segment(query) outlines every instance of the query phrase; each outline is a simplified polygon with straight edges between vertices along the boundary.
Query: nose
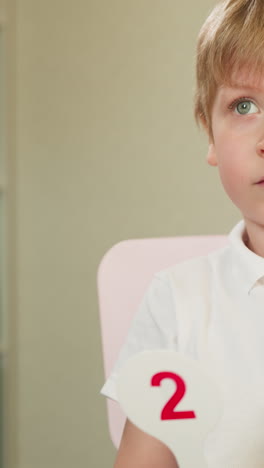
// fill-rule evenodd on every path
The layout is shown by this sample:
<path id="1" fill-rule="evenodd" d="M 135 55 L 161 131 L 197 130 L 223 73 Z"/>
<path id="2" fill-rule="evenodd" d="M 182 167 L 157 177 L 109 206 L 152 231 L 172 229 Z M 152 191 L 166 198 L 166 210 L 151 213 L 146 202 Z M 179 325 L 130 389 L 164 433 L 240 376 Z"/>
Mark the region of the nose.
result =
<path id="1" fill-rule="evenodd" d="M 257 145 L 257 153 L 260 157 L 264 157 L 264 137 Z"/>

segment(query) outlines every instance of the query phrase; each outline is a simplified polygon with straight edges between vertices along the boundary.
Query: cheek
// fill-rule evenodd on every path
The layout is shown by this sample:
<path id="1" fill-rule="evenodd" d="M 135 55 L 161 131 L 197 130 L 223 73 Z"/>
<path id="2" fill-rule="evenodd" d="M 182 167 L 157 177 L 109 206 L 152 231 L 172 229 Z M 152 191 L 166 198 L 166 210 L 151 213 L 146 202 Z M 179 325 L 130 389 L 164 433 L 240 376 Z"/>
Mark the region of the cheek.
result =
<path id="1" fill-rule="evenodd" d="M 225 190 L 232 200 L 235 202 L 236 194 L 240 193 L 243 189 L 243 185 L 246 180 L 247 174 L 246 159 L 244 158 L 243 145 L 237 143 L 238 139 L 234 138 L 225 139 L 223 138 L 219 147 L 218 158 L 218 167 L 221 180 Z"/>

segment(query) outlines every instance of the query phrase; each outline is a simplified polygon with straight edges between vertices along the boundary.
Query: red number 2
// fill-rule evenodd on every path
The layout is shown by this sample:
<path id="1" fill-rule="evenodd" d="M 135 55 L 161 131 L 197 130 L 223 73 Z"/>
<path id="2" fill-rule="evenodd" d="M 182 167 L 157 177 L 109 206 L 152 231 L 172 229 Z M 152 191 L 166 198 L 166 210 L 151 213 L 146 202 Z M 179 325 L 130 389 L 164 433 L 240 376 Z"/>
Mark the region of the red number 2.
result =
<path id="1" fill-rule="evenodd" d="M 186 386 L 184 380 L 178 375 L 172 372 L 159 372 L 152 377 L 151 382 L 151 386 L 160 386 L 162 379 L 169 379 L 173 380 L 176 384 L 176 390 L 170 399 L 166 404 L 162 410 L 161 415 L 161 420 L 184 419 L 189 419 L 196 418 L 195 411 L 174 411 L 174 409 L 184 396 L 186 390 Z"/>

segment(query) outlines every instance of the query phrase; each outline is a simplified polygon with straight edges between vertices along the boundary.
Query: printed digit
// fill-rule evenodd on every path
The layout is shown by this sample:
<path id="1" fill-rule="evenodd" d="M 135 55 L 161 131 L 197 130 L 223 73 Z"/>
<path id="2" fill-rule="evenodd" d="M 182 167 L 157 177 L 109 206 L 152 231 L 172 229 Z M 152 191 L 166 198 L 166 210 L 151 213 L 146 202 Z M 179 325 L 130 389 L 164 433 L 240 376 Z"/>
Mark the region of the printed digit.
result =
<path id="1" fill-rule="evenodd" d="M 173 380 L 176 384 L 176 390 L 170 399 L 166 404 L 162 410 L 161 415 L 161 420 L 184 419 L 191 419 L 196 418 L 195 411 L 174 411 L 175 408 L 184 396 L 186 390 L 186 386 L 184 380 L 178 375 L 172 372 L 159 372 L 152 377 L 151 382 L 151 386 L 160 386 L 162 379 L 169 379 Z"/>

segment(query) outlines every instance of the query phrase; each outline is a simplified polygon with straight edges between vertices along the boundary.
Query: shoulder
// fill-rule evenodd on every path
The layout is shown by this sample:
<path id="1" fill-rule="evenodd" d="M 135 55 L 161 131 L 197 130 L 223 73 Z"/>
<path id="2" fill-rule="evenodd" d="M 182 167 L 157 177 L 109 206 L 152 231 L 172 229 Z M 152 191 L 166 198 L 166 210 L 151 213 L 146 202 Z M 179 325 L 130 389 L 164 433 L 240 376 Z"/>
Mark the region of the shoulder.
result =
<path id="1" fill-rule="evenodd" d="M 174 290 L 177 285 L 180 286 L 185 281 L 197 283 L 197 281 L 205 280 L 209 278 L 220 275 L 222 270 L 231 262 L 231 256 L 230 254 L 231 250 L 229 245 L 228 245 L 220 249 L 215 250 L 205 255 L 192 257 L 178 263 L 171 265 L 168 267 L 159 271 L 154 275 L 153 282 L 161 290 Z"/>

